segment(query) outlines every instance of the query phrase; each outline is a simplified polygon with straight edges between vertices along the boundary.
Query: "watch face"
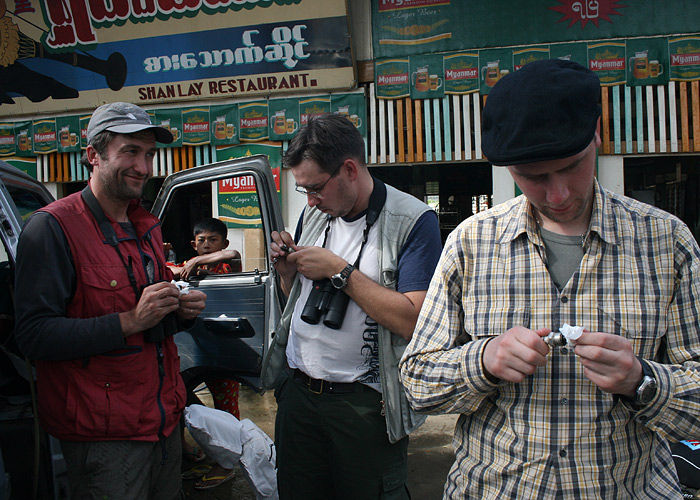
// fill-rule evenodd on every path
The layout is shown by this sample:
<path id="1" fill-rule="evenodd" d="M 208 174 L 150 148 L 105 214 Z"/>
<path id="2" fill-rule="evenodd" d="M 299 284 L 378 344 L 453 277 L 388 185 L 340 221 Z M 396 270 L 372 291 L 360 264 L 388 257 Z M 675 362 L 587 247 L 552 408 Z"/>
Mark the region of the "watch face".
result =
<path id="1" fill-rule="evenodd" d="M 349 264 L 339 273 L 334 275 L 330 279 L 331 283 L 335 288 L 340 289 L 344 288 L 347 284 L 349 275 L 351 274 L 355 267 Z"/>
<path id="2" fill-rule="evenodd" d="M 637 398 L 640 403 L 645 405 L 651 402 L 656 394 L 657 386 L 656 380 L 653 378 L 646 375 L 643 379 L 642 383 L 637 390 Z"/>

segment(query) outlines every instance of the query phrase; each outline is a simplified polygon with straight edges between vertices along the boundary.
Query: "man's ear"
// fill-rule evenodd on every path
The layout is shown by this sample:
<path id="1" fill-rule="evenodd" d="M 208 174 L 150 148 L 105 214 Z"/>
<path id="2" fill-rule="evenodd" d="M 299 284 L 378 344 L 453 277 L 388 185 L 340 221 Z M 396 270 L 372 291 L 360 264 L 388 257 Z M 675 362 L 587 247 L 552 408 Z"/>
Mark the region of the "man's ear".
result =
<path id="1" fill-rule="evenodd" d="M 351 158 L 347 158 L 340 168 L 346 170 L 349 180 L 354 180 L 358 177 L 359 167 L 355 159 Z"/>
<path id="2" fill-rule="evenodd" d="M 229 243 L 230 243 L 228 239 L 224 239 L 222 245 L 222 249 L 226 249 L 229 245 Z"/>
<path id="3" fill-rule="evenodd" d="M 192 240 L 191 243 L 192 248 L 196 251 L 197 249 L 197 245 L 195 240 Z"/>
<path id="4" fill-rule="evenodd" d="M 599 117 L 597 122 L 594 140 L 595 140 L 595 144 L 596 148 L 600 147 L 600 146 L 602 142 L 600 135 L 600 130 L 601 118 Z"/>
<path id="5" fill-rule="evenodd" d="M 86 149 L 86 157 L 88 161 L 93 167 L 94 168 L 98 164 L 100 157 L 98 153 L 92 145 L 88 145 Z"/>

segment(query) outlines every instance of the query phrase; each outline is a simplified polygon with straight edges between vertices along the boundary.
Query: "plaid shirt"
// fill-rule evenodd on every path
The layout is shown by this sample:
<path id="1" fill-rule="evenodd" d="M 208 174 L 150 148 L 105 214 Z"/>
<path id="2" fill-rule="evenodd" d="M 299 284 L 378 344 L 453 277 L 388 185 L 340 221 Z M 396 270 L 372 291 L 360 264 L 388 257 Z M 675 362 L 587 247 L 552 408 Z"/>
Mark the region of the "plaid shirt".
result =
<path id="1" fill-rule="evenodd" d="M 449 237 L 429 289 L 413 337 L 401 360 L 401 377 L 413 406 L 423 412 L 461 414 L 455 430 L 456 461 L 447 477 L 445 499 L 582 498 L 618 499 L 629 498 L 682 498 L 667 441 L 700 436 L 700 249 L 685 225 L 674 216 L 653 207 L 607 192 L 596 183 L 594 208 L 589 232 L 583 239 L 585 253 L 578 269 L 560 292 L 547 272 L 545 249 L 528 201 L 522 196 L 465 220 Z M 655 399 L 640 411 L 619 397 L 602 391 L 585 377 L 575 354 L 569 348 L 553 348 L 546 365 L 520 383 L 491 383 L 485 376 L 481 358 L 486 341 L 519 324 L 534 330 L 549 327 L 556 331 L 565 323 L 623 336 L 631 341 L 635 354 L 649 361 L 659 386 Z"/>

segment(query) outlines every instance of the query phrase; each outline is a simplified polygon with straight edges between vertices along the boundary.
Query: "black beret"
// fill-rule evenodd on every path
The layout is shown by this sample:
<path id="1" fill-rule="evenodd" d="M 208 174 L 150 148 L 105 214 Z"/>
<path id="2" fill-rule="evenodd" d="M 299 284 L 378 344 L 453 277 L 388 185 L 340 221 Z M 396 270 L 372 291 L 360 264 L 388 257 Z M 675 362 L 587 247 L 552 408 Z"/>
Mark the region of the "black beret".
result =
<path id="1" fill-rule="evenodd" d="M 590 70 L 572 61 L 553 59 L 528 63 L 520 69 L 503 77 L 490 91 L 482 115 L 482 150 L 491 164 L 503 166 L 559 159 L 575 155 L 587 147 L 593 139 L 600 113 L 600 83 L 598 77 Z"/>

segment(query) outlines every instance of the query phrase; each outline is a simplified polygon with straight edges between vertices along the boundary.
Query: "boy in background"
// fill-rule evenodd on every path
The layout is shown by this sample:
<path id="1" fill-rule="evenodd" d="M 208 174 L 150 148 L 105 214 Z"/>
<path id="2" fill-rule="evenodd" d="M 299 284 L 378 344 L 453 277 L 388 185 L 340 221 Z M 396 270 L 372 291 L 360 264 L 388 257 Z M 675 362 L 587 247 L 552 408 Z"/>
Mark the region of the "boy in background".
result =
<path id="1" fill-rule="evenodd" d="M 178 266 L 170 266 L 176 278 L 184 280 L 193 275 L 222 274 L 242 271 L 241 254 L 236 250 L 228 250 L 227 228 L 224 222 L 215 218 L 209 218 L 200 221 L 194 225 L 194 239 L 190 243 L 198 255 Z"/>
<path id="2" fill-rule="evenodd" d="M 221 274 L 241 272 L 242 268 L 240 253 L 236 250 L 228 250 L 227 228 L 224 222 L 215 218 L 207 218 L 196 223 L 193 230 L 194 238 L 190 243 L 198 255 L 187 261 L 181 266 L 171 268 L 175 277 L 184 280 L 191 276 L 201 276 L 207 274 Z M 207 388 L 211 392 L 216 409 L 228 412 L 240 420 L 240 413 L 238 405 L 239 387 L 239 382 L 223 379 L 212 379 L 206 381 Z M 203 475 L 195 485 L 195 489 L 211 489 L 234 478 L 234 470 L 224 468 L 216 464 Z M 183 451 L 186 457 L 195 462 L 203 461 L 204 457 L 198 448 L 191 445 L 183 439 Z M 183 479 L 191 479 L 198 476 L 197 471 L 205 471 L 200 467 L 196 467 L 192 471 L 188 471 L 183 474 Z"/>

